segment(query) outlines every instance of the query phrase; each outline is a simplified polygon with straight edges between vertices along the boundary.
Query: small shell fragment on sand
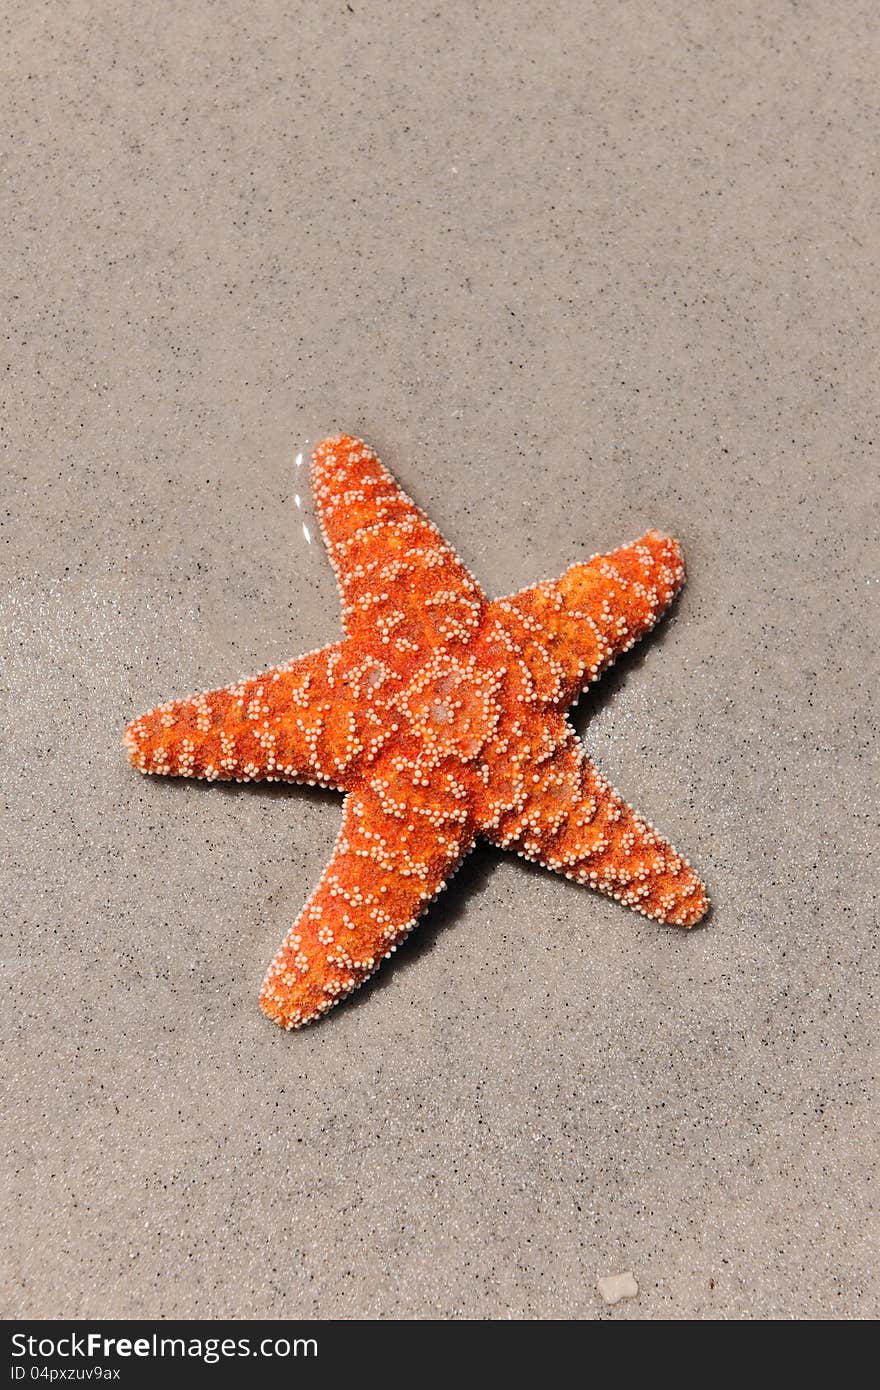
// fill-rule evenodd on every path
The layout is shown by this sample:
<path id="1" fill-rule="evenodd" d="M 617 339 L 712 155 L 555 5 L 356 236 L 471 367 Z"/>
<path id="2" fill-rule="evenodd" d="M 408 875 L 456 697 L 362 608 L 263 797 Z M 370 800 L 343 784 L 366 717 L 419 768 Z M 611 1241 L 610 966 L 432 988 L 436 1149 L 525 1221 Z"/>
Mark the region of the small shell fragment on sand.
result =
<path id="1" fill-rule="evenodd" d="M 624 1299 L 635 1297 L 638 1293 L 638 1285 L 632 1273 L 628 1271 L 620 1274 L 607 1276 L 598 1278 L 598 1285 L 599 1293 L 607 1304 L 613 1305 Z"/>

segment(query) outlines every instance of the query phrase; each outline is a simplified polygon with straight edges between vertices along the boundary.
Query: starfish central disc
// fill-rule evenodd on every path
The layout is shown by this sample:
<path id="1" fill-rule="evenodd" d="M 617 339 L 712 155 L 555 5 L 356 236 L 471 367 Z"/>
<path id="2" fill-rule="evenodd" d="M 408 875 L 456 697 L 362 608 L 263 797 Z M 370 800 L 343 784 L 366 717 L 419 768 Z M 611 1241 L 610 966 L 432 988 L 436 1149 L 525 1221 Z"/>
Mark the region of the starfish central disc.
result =
<path id="1" fill-rule="evenodd" d="M 490 603 L 453 550 L 363 443 L 346 435 L 318 445 L 312 462 L 315 497 L 325 540 L 339 581 L 346 635 L 342 641 L 228 687 L 162 705 L 132 722 L 124 735 L 130 759 L 141 772 L 215 779 L 317 782 L 346 792 L 343 825 L 327 870 L 269 966 L 260 999 L 266 1014 L 291 1029 L 321 1016 L 371 974 L 397 947 L 480 835 L 658 920 L 688 928 L 709 908 L 704 888 L 688 863 L 618 795 L 586 756 L 564 712 L 584 688 L 655 624 L 684 581 L 684 564 L 677 543 L 653 531 L 628 546 L 571 567 L 561 578 Z"/>
<path id="2" fill-rule="evenodd" d="M 442 652 L 433 657 L 407 689 L 400 703 L 414 732 L 429 752 L 456 756 L 466 763 L 474 759 L 497 726 L 500 708 L 496 693 L 501 682 L 494 673 L 479 671 L 475 655 L 465 661 Z"/>

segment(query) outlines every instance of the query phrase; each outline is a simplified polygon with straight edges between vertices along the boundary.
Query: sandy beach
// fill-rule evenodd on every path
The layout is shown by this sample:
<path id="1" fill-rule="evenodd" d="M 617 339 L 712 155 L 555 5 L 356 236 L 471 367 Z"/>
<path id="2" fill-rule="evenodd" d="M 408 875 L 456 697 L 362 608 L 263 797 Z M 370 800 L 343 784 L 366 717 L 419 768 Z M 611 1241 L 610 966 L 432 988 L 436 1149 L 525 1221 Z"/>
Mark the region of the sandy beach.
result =
<path id="1" fill-rule="evenodd" d="M 47 5 L 9 5 L 0 86 L 4 287 L 2 582 L 3 1049 L 7 1082 L 2 1314 L 9 1317 L 868 1319 L 880 1313 L 872 1190 L 876 1124 L 877 447 L 876 12 L 872 4 L 551 3 L 327 4 Z M 656 527 L 682 541 L 690 579 L 671 614 L 579 703 L 574 722 L 613 784 L 699 868 L 714 903 L 705 927 L 677 932 L 489 846 L 477 848 L 394 961 L 320 1025 L 287 1035 L 262 1017 L 256 999 L 266 965 L 321 873 L 340 827 L 340 797 L 314 788 L 213 786 L 140 776 L 126 762 L 121 730 L 139 711 L 321 647 L 341 632 L 337 587 L 318 532 L 305 461 L 317 440 L 339 429 L 367 439 L 493 597 L 514 592 Z"/>

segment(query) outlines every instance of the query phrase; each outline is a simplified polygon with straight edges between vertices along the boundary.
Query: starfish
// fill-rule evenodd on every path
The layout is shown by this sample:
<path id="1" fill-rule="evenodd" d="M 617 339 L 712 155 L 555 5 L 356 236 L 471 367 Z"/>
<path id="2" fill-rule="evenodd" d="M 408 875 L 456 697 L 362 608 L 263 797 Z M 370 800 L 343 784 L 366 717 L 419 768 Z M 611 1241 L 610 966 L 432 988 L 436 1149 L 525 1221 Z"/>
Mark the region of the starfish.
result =
<path id="1" fill-rule="evenodd" d="M 687 861 L 624 801 L 588 758 L 565 713 L 584 688 L 652 627 L 685 581 L 679 544 L 653 530 L 629 545 L 574 565 L 560 578 L 492 602 L 434 526 L 362 441 L 343 435 L 319 443 L 312 458 L 312 483 L 322 531 L 339 583 L 346 636 L 343 640 L 221 689 L 163 704 L 132 722 L 124 734 L 131 763 L 142 772 L 216 780 L 300 782 L 344 791 L 343 824 L 325 873 L 269 966 L 259 998 L 265 1014 L 289 1030 L 317 1019 L 367 979 L 395 950 L 480 836 L 665 923 L 691 928 L 709 909 L 704 888 Z"/>

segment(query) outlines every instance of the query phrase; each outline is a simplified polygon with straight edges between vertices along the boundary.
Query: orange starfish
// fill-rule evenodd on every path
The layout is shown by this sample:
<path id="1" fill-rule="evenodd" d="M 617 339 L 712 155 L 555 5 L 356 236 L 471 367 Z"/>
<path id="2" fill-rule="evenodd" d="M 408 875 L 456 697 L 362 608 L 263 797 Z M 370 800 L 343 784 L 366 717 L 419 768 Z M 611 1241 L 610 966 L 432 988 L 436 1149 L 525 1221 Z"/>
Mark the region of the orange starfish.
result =
<path id="1" fill-rule="evenodd" d="M 346 792 L 343 825 L 326 872 L 271 963 L 260 993 L 264 1013 L 288 1029 L 318 1018 L 370 976 L 397 947 L 481 835 L 663 922 L 690 928 L 707 912 L 708 899 L 689 863 L 627 805 L 586 756 L 565 712 L 581 691 L 654 625 L 685 580 L 678 543 L 652 531 L 637 542 L 570 568 L 561 578 L 491 603 L 449 545 L 362 441 L 346 436 L 321 442 L 312 459 L 313 486 L 322 528 L 342 593 L 345 639 L 225 688 L 162 705 L 132 722 L 124 735 L 131 763 L 142 772 L 228 780 L 320 783 Z"/>

